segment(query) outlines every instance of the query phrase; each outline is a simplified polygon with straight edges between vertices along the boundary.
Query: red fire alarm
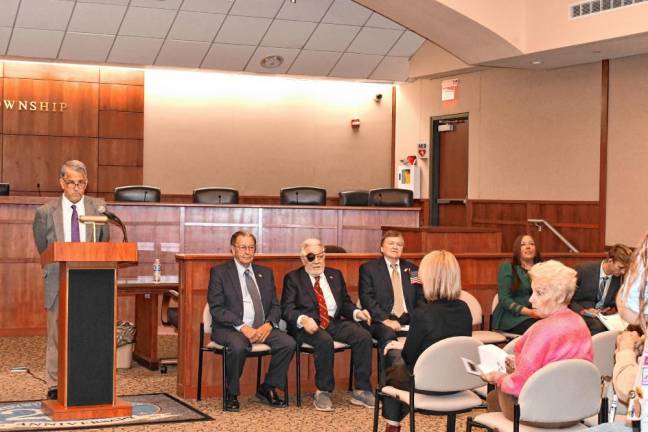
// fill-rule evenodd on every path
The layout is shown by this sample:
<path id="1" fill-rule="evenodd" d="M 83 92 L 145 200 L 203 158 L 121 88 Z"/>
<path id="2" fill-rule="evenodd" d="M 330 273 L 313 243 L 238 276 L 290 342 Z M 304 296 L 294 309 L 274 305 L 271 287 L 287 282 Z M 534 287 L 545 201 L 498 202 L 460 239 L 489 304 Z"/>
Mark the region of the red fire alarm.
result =
<path id="1" fill-rule="evenodd" d="M 351 122 L 351 127 L 354 129 L 358 129 L 360 126 L 360 119 L 352 119 Z"/>

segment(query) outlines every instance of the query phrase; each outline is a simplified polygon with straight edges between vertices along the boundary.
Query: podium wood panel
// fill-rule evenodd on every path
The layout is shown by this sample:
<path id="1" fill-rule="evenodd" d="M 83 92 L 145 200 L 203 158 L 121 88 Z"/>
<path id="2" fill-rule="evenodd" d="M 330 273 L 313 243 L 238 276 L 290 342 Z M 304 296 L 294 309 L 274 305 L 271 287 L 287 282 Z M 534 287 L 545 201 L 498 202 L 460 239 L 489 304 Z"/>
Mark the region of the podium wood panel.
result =
<path id="1" fill-rule="evenodd" d="M 399 230 L 403 235 L 405 242 L 405 250 L 408 252 L 420 252 L 425 253 L 434 250 L 447 250 L 454 253 L 499 253 L 502 249 L 502 234 L 500 230 L 496 229 L 465 227 L 453 227 L 425 226 L 417 228 L 408 228 L 390 227 L 382 227 L 383 232 L 390 230 Z"/>

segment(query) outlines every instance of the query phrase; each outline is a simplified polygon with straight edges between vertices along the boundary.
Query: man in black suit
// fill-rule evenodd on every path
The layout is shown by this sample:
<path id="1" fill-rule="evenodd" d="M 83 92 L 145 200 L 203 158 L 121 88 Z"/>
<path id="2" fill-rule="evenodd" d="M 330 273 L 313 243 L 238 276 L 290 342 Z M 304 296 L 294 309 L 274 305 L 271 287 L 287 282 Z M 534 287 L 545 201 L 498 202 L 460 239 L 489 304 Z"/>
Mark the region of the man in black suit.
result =
<path id="1" fill-rule="evenodd" d="M 231 236 L 231 251 L 234 259 L 211 269 L 208 293 L 208 301 L 213 322 L 212 329 L 212 340 L 219 344 L 228 346 L 230 350 L 227 357 L 226 411 L 239 411 L 239 380 L 247 355 L 251 351 L 253 343 L 262 343 L 271 346 L 272 358 L 265 380 L 256 395 L 260 400 L 274 407 L 286 407 L 286 402 L 277 395 L 276 388 L 285 388 L 287 371 L 296 347 L 294 339 L 277 328 L 281 315 L 281 308 L 276 296 L 274 278 L 271 269 L 253 264 L 256 247 L 256 239 L 252 233 L 245 231 L 238 231 Z"/>
<path id="2" fill-rule="evenodd" d="M 425 303 L 421 285 L 418 281 L 418 267 L 411 262 L 401 259 L 404 246 L 404 239 L 399 231 L 390 230 L 383 233 L 380 250 L 383 256 L 377 259 L 367 262 L 360 267 L 359 288 L 359 295 L 362 306 L 370 312 L 373 319 L 370 329 L 372 336 L 379 342 L 381 356 L 385 346 L 389 341 L 397 339 L 397 332 L 401 331 L 401 326 L 408 325 L 410 315 L 419 304 Z M 399 350 L 390 350 L 383 364 L 385 369 L 401 356 Z"/>
<path id="3" fill-rule="evenodd" d="M 622 277 L 625 273 L 629 265 L 632 252 L 630 248 L 622 244 L 615 244 L 608 252 L 608 258 L 602 261 L 584 263 L 576 268 L 577 272 L 577 287 L 569 307 L 582 316 L 593 335 L 608 330 L 596 316 L 599 312 L 605 315 L 617 313 L 615 300 L 622 281 Z"/>
<path id="4" fill-rule="evenodd" d="M 307 239 L 302 244 L 300 256 L 303 266 L 287 274 L 284 279 L 282 299 L 283 318 L 287 321 L 289 330 L 299 344 L 306 343 L 314 346 L 316 392 L 314 400 L 315 409 L 322 411 L 333 411 L 330 393 L 334 387 L 333 367 L 334 355 L 334 340 L 351 345 L 356 389 L 353 393 L 351 404 L 369 407 L 374 407 L 374 398 L 370 384 L 372 339 L 370 333 L 358 324 L 361 320 L 371 324 L 371 316 L 368 311 L 357 309 L 349 297 L 343 277 L 339 270 L 325 267 L 325 249 L 319 239 Z"/>

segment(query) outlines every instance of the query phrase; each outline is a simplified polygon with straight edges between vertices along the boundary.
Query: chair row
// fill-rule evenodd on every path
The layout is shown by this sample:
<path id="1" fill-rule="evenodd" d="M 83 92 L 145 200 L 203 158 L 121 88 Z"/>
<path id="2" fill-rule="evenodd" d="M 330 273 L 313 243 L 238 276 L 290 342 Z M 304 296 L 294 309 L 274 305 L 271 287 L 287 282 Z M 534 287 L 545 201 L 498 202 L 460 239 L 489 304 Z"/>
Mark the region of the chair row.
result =
<path id="1" fill-rule="evenodd" d="M 409 207 L 413 206 L 413 194 L 410 190 L 390 188 L 382 188 L 368 191 L 347 191 L 339 193 L 339 203 L 343 206 L 374 206 Z M 326 205 L 326 189 L 314 187 L 292 187 L 280 189 L 280 204 L 285 205 Z M 239 204 L 239 193 L 236 189 L 215 187 L 193 189 L 193 203 L 218 204 Z M 114 191 L 114 201 L 145 202 L 159 202 L 161 195 L 160 189 L 152 186 L 138 185 L 117 187 Z"/>

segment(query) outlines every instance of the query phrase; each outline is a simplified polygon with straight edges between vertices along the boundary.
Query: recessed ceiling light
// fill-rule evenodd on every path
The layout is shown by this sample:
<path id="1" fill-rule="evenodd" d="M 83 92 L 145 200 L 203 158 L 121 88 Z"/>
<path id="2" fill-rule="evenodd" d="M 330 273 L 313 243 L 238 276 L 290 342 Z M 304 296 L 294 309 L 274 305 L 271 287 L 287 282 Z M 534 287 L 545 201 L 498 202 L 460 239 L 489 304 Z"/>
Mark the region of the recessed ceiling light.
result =
<path id="1" fill-rule="evenodd" d="M 539 65 L 543 63 L 543 61 L 539 60 L 534 60 L 530 63 L 533 65 Z"/>
<path id="2" fill-rule="evenodd" d="M 592 53 L 595 54 L 599 54 L 602 52 L 599 50 L 593 50 Z"/>
<path id="3" fill-rule="evenodd" d="M 260 64 L 262 67 L 272 69 L 272 68 L 276 68 L 282 65 L 284 61 L 283 57 L 279 55 L 271 55 L 261 59 Z"/>

